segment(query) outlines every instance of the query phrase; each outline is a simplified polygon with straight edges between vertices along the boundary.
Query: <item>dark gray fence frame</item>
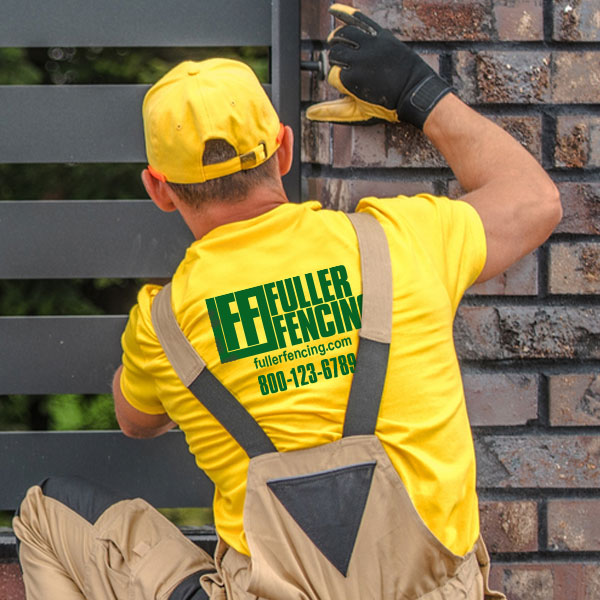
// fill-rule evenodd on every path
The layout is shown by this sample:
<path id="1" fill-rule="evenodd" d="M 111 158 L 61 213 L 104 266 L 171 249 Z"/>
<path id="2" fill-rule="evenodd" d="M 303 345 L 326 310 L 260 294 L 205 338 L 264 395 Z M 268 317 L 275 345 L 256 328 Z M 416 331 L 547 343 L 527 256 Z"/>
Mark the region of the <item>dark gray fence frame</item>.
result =
<path id="1" fill-rule="evenodd" d="M 163 3 L 156 0 L 3 0 L 0 10 L 0 47 L 80 47 L 269 46 L 271 50 L 271 84 L 266 87 L 284 123 L 291 125 L 296 133 L 294 169 L 284 180 L 289 197 L 296 202 L 300 196 L 299 128 L 300 118 L 299 0 L 172 0 Z M 115 201 L 81 201 L 0 201 L 0 279 L 31 279 L 119 277 L 169 277 L 192 238 L 179 217 L 161 213 L 147 200 Z M 26 487 L 49 475 L 88 475 L 129 495 L 140 495 L 158 506 L 209 506 L 212 496 L 212 484 L 197 468 L 180 432 L 173 432 L 154 440 L 130 440 L 118 432 L 1 432 L 0 437 L 0 509 L 14 509 Z M 0 163 L 92 163 L 145 162 L 140 107 L 147 85 L 74 85 L 70 86 L 0 86 Z M 109 393 L 111 376 L 120 362 L 120 338 L 126 315 L 86 317 L 0 317 L 0 394 Z"/>

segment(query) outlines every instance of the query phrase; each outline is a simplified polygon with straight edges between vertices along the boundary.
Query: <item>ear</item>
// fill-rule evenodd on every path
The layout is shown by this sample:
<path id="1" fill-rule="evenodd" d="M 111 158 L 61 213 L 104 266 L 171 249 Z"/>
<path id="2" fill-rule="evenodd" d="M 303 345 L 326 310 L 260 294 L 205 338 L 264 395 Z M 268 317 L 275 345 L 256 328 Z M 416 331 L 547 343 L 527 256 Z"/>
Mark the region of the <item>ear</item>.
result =
<path id="1" fill-rule="evenodd" d="M 293 131 L 290 126 L 284 126 L 284 132 L 280 147 L 278 148 L 277 153 L 280 175 L 283 176 L 288 173 L 291 168 L 293 157 L 293 148 L 294 136 Z"/>
<path id="2" fill-rule="evenodd" d="M 149 196 L 160 210 L 167 212 L 172 212 L 178 209 L 173 201 L 173 195 L 175 194 L 168 184 L 157 179 L 151 175 L 147 168 L 142 171 L 141 177 L 143 184 Z"/>

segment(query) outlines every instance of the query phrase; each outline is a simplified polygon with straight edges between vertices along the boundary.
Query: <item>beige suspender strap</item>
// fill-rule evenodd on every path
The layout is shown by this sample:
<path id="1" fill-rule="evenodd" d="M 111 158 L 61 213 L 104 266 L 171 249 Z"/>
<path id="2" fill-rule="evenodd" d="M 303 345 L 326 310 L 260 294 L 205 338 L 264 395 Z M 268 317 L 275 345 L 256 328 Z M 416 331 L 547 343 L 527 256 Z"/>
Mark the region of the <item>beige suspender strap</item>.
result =
<path id="1" fill-rule="evenodd" d="M 169 283 L 155 296 L 152 306 L 152 322 L 158 338 L 172 366 L 184 385 L 188 387 L 205 368 L 205 363 L 189 342 L 179 326 L 171 307 L 171 284 Z"/>
<path id="2" fill-rule="evenodd" d="M 362 288 L 363 292 L 361 337 L 375 341 L 389 344 L 391 340 L 393 293 L 393 286 L 391 262 L 388 244 L 383 228 L 376 218 L 367 213 L 353 213 L 347 215 L 355 228 L 359 244 L 361 264 Z"/>
<path id="3" fill-rule="evenodd" d="M 171 287 L 169 283 L 155 296 L 152 307 L 152 321 L 159 341 L 171 365 L 182 382 L 231 435 L 247 453 L 250 458 L 266 453 L 275 452 L 276 448 L 255 420 L 245 408 L 212 374 L 203 360 L 190 343 L 179 326 L 171 306 Z"/>
<path id="4" fill-rule="evenodd" d="M 375 433 L 380 405 L 386 378 L 391 336 L 393 295 L 391 263 L 388 245 L 384 230 L 377 220 L 371 214 L 355 213 L 348 215 L 356 230 L 361 258 L 361 268 L 363 299 L 362 304 L 362 317 L 359 343 L 356 358 L 356 364 L 348 400 L 343 430 L 343 437 L 358 435 L 371 435 Z"/>

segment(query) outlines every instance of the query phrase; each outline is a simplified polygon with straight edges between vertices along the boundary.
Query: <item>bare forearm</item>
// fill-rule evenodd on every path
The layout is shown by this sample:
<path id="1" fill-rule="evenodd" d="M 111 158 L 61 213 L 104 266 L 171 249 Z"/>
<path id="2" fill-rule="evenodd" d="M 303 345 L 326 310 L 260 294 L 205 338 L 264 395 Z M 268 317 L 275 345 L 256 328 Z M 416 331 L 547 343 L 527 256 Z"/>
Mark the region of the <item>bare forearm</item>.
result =
<path id="1" fill-rule="evenodd" d="M 116 417 L 123 433 L 129 437 L 138 438 L 151 438 L 159 436 L 173 428 L 176 425 L 166 413 L 155 415 L 144 413 L 134 408 L 127 400 L 124 396 L 121 390 L 120 383 L 121 372 L 123 367 L 119 367 L 113 379 L 113 397 Z"/>

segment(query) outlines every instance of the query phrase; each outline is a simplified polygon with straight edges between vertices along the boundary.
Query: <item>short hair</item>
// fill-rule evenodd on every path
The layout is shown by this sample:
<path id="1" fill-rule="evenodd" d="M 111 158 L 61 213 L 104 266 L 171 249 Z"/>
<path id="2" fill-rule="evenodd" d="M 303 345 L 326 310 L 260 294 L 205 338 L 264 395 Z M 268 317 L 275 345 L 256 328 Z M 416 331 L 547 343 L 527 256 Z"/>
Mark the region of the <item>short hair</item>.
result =
<path id="1" fill-rule="evenodd" d="M 276 184 L 279 174 L 277 167 L 277 160 L 273 154 L 268 160 L 256 167 L 240 171 L 224 176 L 199 183 L 185 184 L 168 182 L 168 185 L 172 188 L 182 201 L 194 208 L 198 209 L 211 202 L 224 201 L 234 203 L 243 199 L 255 186 Z M 213 139 L 206 142 L 202 160 L 204 165 L 214 164 L 228 160 L 236 156 L 237 152 L 228 142 L 222 139 Z"/>

